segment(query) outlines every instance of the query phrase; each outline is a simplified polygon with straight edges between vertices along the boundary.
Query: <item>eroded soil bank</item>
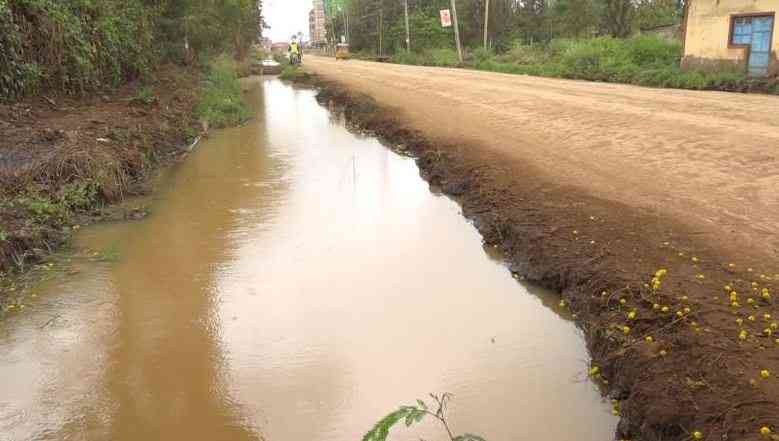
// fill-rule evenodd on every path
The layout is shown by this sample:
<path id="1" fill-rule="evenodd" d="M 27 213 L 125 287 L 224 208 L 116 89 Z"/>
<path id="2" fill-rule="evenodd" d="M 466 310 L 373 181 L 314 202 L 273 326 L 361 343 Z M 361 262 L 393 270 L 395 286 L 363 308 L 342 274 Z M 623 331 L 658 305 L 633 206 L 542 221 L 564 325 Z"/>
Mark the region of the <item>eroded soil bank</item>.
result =
<path id="1" fill-rule="evenodd" d="M 590 196 L 581 189 L 558 185 L 528 166 L 477 145 L 441 145 L 401 122 L 393 111 L 365 96 L 354 94 L 341 85 L 315 77 L 303 77 L 299 82 L 318 86 L 320 103 L 343 113 L 355 128 L 379 136 L 392 148 L 415 156 L 426 180 L 459 199 L 465 215 L 475 223 L 486 243 L 500 248 L 510 260 L 512 272 L 563 294 L 560 307 L 570 309 L 585 334 L 593 358 L 590 375 L 614 401 L 621 420 L 616 437 L 624 439 L 659 440 L 740 440 L 779 439 L 774 433 L 779 429 L 779 337 L 776 302 L 779 268 L 776 262 L 750 258 L 749 250 L 736 256 L 696 239 L 696 229 L 649 210 L 642 210 Z"/>
<path id="2" fill-rule="evenodd" d="M 171 65 L 160 68 L 153 82 L 128 84 L 119 90 L 77 99 L 66 96 L 42 96 L 11 105 L 0 105 L 0 276 L 0 304 L 3 290 L 14 290 L 14 281 L 7 275 L 22 269 L 28 269 L 65 241 L 78 226 L 106 216 L 137 217 L 144 214 L 131 210 L 124 212 L 110 212 L 105 209 L 108 205 L 143 191 L 148 178 L 159 165 L 181 157 L 190 143 L 202 129 L 193 115 L 199 88 L 200 74 L 193 70 Z"/>

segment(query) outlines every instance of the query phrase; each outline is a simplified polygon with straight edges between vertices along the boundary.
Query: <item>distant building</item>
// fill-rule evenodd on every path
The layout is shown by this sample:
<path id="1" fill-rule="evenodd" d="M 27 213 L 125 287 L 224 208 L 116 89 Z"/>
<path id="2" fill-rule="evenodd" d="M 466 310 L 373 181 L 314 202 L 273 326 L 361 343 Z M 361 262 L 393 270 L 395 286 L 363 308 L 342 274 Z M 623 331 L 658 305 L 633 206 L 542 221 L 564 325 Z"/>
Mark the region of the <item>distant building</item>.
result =
<path id="1" fill-rule="evenodd" d="M 725 67 L 736 67 L 744 70 L 753 76 L 779 76 L 779 59 L 776 54 L 779 43 L 779 32 L 776 32 L 776 15 L 779 8 L 779 0 L 690 0 L 683 28 L 684 46 L 683 68 L 702 68 L 715 69 Z"/>
<path id="2" fill-rule="evenodd" d="M 309 14 L 309 32 L 311 45 L 316 46 L 320 46 L 326 44 L 326 17 L 324 0 L 313 0 L 313 8 Z"/>

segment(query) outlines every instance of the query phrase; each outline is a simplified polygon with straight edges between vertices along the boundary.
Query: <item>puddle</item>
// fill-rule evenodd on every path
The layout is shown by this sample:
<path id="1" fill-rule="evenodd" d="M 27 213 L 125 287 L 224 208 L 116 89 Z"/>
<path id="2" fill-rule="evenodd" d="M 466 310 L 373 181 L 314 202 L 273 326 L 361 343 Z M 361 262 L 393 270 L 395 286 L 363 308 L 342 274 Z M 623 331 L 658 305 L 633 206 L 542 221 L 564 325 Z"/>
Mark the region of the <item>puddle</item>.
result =
<path id="1" fill-rule="evenodd" d="M 78 274 L 57 276 L 36 289 L 27 309 L 0 323 L 0 440 L 227 440 L 330 441 L 357 440 L 390 410 L 433 392 L 455 394 L 449 416 L 455 431 L 477 433 L 490 440 L 612 440 L 616 419 L 593 385 L 584 378 L 588 359 L 581 334 L 570 321 L 555 312 L 556 296 L 518 284 L 499 260 L 484 251 L 479 235 L 452 200 L 431 193 L 412 160 L 396 155 L 372 139 L 349 134 L 342 122 L 316 103 L 313 91 L 295 89 L 276 80 L 256 80 L 250 94 L 259 116 L 243 127 L 213 133 L 187 161 L 167 172 L 151 204 L 151 215 L 143 221 L 92 226 L 81 231 L 76 248 L 111 252 L 112 259 L 75 259 Z M 392 440 L 444 439 L 437 427 L 424 424 L 416 429 L 394 431 Z"/>

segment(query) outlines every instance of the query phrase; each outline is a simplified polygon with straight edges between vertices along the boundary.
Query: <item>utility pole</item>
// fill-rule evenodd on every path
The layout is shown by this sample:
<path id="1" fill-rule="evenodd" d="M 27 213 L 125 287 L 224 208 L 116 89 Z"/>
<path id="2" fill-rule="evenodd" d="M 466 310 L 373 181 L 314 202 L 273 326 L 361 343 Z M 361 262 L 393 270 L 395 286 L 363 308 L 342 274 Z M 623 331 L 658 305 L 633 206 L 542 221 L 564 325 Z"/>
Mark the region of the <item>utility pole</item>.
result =
<path id="1" fill-rule="evenodd" d="M 489 16 L 489 12 L 490 0 L 486 0 L 485 10 L 484 31 L 484 50 L 488 49 L 488 36 Z"/>
<path id="2" fill-rule="evenodd" d="M 456 0 L 451 0 L 452 17 L 454 24 L 454 30 L 459 61 L 461 65 L 464 62 L 463 57 L 461 42 L 459 32 L 459 24 L 457 16 L 456 5 Z"/>
<path id="3" fill-rule="evenodd" d="M 406 36 L 407 52 L 411 52 L 411 47 L 410 32 L 409 25 L 408 4 L 408 0 L 404 0 L 405 20 Z"/>
<path id="4" fill-rule="evenodd" d="M 381 57 L 383 56 L 383 8 L 380 8 L 379 11 L 378 27 L 379 39 L 378 56 Z"/>

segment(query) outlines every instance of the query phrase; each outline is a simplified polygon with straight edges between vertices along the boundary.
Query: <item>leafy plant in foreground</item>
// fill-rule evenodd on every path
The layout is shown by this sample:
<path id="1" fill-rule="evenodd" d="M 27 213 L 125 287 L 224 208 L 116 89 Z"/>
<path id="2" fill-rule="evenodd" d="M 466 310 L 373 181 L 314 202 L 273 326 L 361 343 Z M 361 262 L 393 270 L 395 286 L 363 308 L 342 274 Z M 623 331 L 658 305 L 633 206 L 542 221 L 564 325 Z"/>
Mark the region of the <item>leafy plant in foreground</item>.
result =
<path id="1" fill-rule="evenodd" d="M 459 435 L 454 435 L 451 429 L 448 421 L 446 415 L 447 404 L 452 397 L 448 392 L 441 395 L 429 394 L 435 402 L 435 412 L 423 400 L 417 400 L 417 404 L 410 406 L 402 406 L 397 410 L 389 414 L 380 420 L 362 439 L 362 441 L 386 441 L 390 430 L 400 422 L 404 422 L 407 428 L 422 421 L 427 417 L 433 418 L 441 424 L 446 431 L 447 435 L 451 441 L 486 441 L 482 437 L 468 433 Z"/>

